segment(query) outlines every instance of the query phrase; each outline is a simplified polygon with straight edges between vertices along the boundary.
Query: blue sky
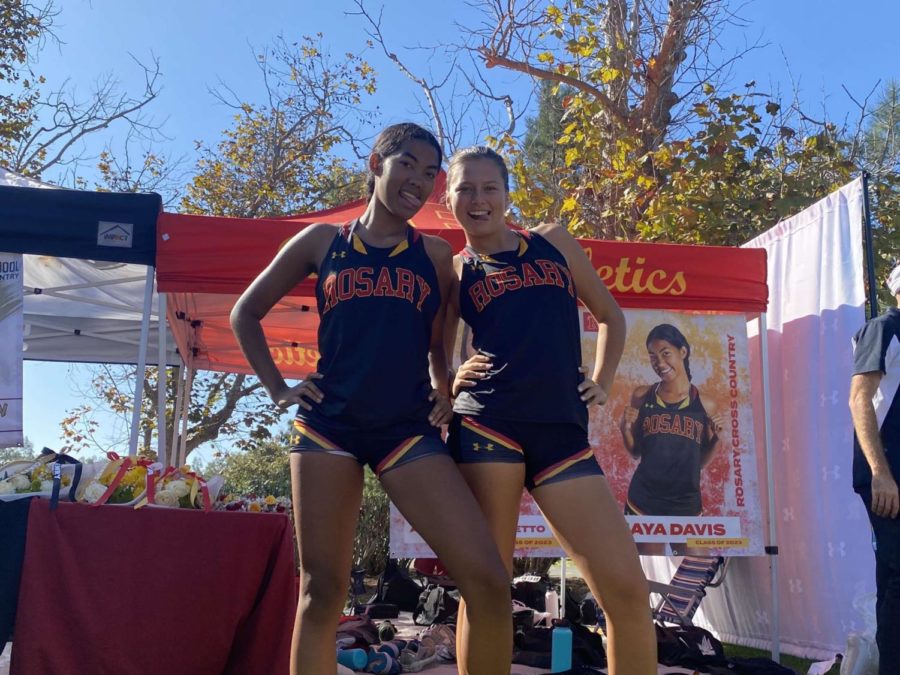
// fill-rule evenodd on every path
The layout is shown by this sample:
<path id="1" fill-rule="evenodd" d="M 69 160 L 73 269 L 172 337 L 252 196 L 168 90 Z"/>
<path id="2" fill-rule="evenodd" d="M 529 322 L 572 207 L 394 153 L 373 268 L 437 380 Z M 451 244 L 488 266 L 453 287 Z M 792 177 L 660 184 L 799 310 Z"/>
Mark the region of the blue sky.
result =
<path id="1" fill-rule="evenodd" d="M 213 145 L 230 122 L 231 111 L 207 91 L 223 81 L 244 99 L 253 100 L 262 91 L 251 45 L 260 49 L 281 33 L 287 38 L 321 32 L 334 55 L 362 49 L 366 38 L 362 19 L 344 14 L 355 9 L 351 0 L 311 1 L 241 0 L 68 0 L 61 2 L 54 30 L 61 43 L 47 42 L 35 69 L 47 77 L 49 88 L 66 80 L 85 98 L 96 80 L 112 73 L 127 91 L 140 92 L 142 73 L 130 55 L 144 62 L 160 59 L 163 91 L 149 112 L 160 123 L 167 138 L 152 150 L 185 159 L 185 172 L 193 166 L 195 140 Z M 789 95 L 796 86 L 807 109 L 814 113 L 827 109 L 830 118 L 840 121 L 856 108 L 842 89 L 842 84 L 860 101 L 877 82 L 900 78 L 900 48 L 895 34 L 900 21 L 900 4 L 890 0 L 861 0 L 852 4 L 835 0 L 754 0 L 737 9 L 746 26 L 729 28 L 722 37 L 723 50 L 729 54 L 755 42 L 764 45 L 746 55 L 733 69 L 733 85 L 756 79 L 758 90 Z M 459 35 L 455 24 L 471 25 L 478 15 L 462 1 L 391 0 L 385 4 L 383 29 L 390 46 L 421 73 L 428 72 L 424 51 L 406 51 L 402 48 L 452 41 Z M 79 403 L 83 370 L 62 365 L 25 362 L 25 432 L 37 448 L 58 446 L 58 425 L 66 411 Z M 380 125 L 410 119 L 428 123 L 416 99 L 418 91 L 377 49 L 364 54 L 378 73 Z M 529 82 L 506 77 L 509 89 L 523 101 L 530 87 Z M 438 62 L 433 70 L 443 73 Z"/>

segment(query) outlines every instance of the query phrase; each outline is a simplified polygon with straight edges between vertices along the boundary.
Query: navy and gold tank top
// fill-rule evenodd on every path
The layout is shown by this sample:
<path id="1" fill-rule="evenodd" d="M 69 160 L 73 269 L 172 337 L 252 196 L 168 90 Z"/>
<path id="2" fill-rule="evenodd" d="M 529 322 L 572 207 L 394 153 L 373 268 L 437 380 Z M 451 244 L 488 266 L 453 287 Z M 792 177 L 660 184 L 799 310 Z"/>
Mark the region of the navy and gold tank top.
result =
<path id="1" fill-rule="evenodd" d="M 427 400 L 431 390 L 428 358 L 433 322 L 441 302 L 437 273 L 425 249 L 423 236 L 410 225 L 405 239 L 392 248 L 377 248 L 364 243 L 355 230 L 358 225 L 356 221 L 339 229 L 320 267 L 316 288 L 319 317 L 318 341 L 320 356 L 317 369 L 324 377 L 316 383 L 323 390 L 324 400 L 310 412 L 300 408 L 297 416 L 314 423 L 317 417 L 326 417 L 329 423 L 367 429 L 426 421 L 433 404 Z"/>
<path id="2" fill-rule="evenodd" d="M 460 391 L 453 410 L 464 415 L 484 415 L 504 420 L 578 424 L 587 430 L 588 414 L 577 388 L 584 376 L 578 371 L 582 364 L 578 306 L 574 280 L 563 255 L 539 234 L 521 231 L 517 250 L 483 256 L 468 247 L 464 249 L 459 301 L 461 318 L 471 328 L 473 349 L 492 358 L 493 369 L 474 387 Z"/>
<path id="3" fill-rule="evenodd" d="M 696 516 L 702 512 L 700 477 L 709 418 L 696 387 L 691 385 L 689 396 L 680 402 L 671 404 L 665 402 L 658 396 L 658 384 L 650 389 L 639 408 L 634 428 L 635 453 L 641 457 L 628 488 L 628 503 L 636 513 L 651 515 Z"/>

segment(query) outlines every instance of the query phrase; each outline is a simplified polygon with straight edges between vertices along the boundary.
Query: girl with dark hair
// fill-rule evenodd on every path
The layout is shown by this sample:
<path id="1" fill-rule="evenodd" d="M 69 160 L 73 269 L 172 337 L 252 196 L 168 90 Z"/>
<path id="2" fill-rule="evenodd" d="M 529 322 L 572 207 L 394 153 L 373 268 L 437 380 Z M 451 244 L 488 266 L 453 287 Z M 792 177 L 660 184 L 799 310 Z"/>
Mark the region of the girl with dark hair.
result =
<path id="1" fill-rule="evenodd" d="M 625 324 L 622 312 L 594 270 L 577 241 L 562 227 L 546 223 L 526 232 L 507 228 L 508 173 L 503 159 L 491 149 L 478 147 L 461 151 L 452 158 L 448 172 L 448 200 L 452 212 L 466 234 L 467 247 L 453 259 L 458 283 L 448 306 L 447 343 L 452 345 L 459 316 L 471 330 L 475 354 L 461 365 L 454 378 L 455 414 L 448 442 L 464 476 L 482 508 L 511 576 L 522 487 L 529 489 L 561 545 L 575 561 L 607 616 L 610 674 L 649 675 L 656 672 L 656 645 L 648 607 L 648 589 L 630 532 L 588 441 L 588 406 L 605 404 L 624 345 Z M 578 300 L 582 301 L 600 325 L 596 358 L 590 379 L 582 366 Z M 461 619 L 459 633 L 472 635 L 477 627 Z"/>
<path id="2" fill-rule="evenodd" d="M 451 418 L 442 324 L 445 303 L 453 283 L 452 254 L 446 241 L 419 233 L 408 223 L 430 195 L 443 155 L 432 134 L 414 124 L 400 124 L 382 131 L 369 158 L 370 200 L 362 217 L 346 225 L 314 224 L 292 238 L 238 300 L 231 317 L 233 330 L 247 359 L 274 402 L 283 407 L 298 405 L 291 459 L 292 493 L 300 556 L 300 595 L 291 649 L 291 674 L 314 675 L 336 672 L 334 630 L 345 600 L 366 463 L 375 471 L 392 502 L 437 553 L 467 599 L 466 617 L 473 630 L 465 638 L 460 664 L 468 673 L 490 675 L 509 672 L 512 642 L 509 581 L 486 522 L 441 439 L 440 426 Z M 274 305 L 307 276 L 317 274 L 316 297 L 320 317 L 318 370 L 296 386 L 287 385 L 270 354 L 260 322 Z"/>
<path id="3" fill-rule="evenodd" d="M 640 386 L 633 391 L 630 405 L 625 408 L 620 426 L 626 450 L 635 458 L 640 460 L 629 485 L 626 512 L 635 515 L 698 516 L 702 514 L 700 482 L 701 469 L 709 463 L 720 444 L 722 417 L 717 414 L 710 414 L 701 401 L 698 389 L 691 382 L 690 361 L 691 347 L 682 332 L 670 324 L 659 324 L 650 331 L 646 341 L 651 367 L 660 379 L 656 384 Z"/>

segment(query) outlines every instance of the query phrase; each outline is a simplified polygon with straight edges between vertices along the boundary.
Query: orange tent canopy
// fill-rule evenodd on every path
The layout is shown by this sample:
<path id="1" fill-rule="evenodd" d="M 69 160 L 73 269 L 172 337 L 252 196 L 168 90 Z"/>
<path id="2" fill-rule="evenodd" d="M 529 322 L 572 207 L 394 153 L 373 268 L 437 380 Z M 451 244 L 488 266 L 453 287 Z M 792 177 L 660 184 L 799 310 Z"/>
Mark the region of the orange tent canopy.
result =
<path id="1" fill-rule="evenodd" d="M 168 318 L 181 354 L 197 368 L 242 373 L 251 372 L 237 345 L 229 326 L 229 314 L 236 300 L 288 239 L 314 222 L 344 223 L 359 217 L 365 209 L 365 199 L 327 210 L 283 219 L 243 219 L 162 213 L 157 225 L 157 277 L 159 290 L 168 294 Z M 767 297 L 765 250 L 756 249 L 580 240 L 599 275 L 623 307 L 753 312 L 765 312 Z M 317 342 L 318 317 L 314 290 L 315 279 L 306 279 L 271 311 L 262 323 L 273 355 L 286 378 L 300 378 L 314 369 L 318 359 Z M 464 234 L 442 202 L 444 187 L 442 172 L 431 197 L 412 223 L 421 231 L 446 238 L 457 251 L 465 244 Z"/>

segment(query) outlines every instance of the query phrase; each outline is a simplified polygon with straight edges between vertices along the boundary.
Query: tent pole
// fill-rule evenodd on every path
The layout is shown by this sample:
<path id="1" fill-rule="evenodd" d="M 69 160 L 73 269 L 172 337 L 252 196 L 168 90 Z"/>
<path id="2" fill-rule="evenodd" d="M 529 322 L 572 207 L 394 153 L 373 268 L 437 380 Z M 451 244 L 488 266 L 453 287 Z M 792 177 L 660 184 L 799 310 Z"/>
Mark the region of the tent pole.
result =
<path id="1" fill-rule="evenodd" d="M 186 445 L 187 435 L 188 413 L 190 402 L 194 371 L 193 363 L 191 362 L 188 366 L 186 377 L 185 389 L 182 403 L 181 426 L 181 433 L 179 451 L 177 457 L 179 461 L 177 466 L 183 466 L 186 462 Z"/>
<path id="2" fill-rule="evenodd" d="M 767 468 L 769 545 L 764 548 L 769 558 L 771 589 L 772 620 L 771 625 L 771 652 L 773 661 L 780 662 L 780 608 L 778 588 L 778 551 L 775 512 L 776 512 L 771 424 L 771 416 L 768 345 L 766 312 L 761 312 L 758 318 L 760 340 L 764 410 L 765 449 Z"/>
<path id="3" fill-rule="evenodd" d="M 560 607 L 558 611 L 558 616 L 561 618 L 565 618 L 565 609 L 566 605 L 565 601 L 566 593 L 566 576 L 567 570 L 566 568 L 567 560 L 564 555 L 561 559 L 560 588 Z"/>
<path id="4" fill-rule="evenodd" d="M 178 454 L 180 448 L 179 433 L 182 411 L 182 404 L 184 392 L 185 379 L 187 374 L 187 370 L 185 366 L 177 366 L 177 385 L 175 405 L 173 409 L 173 432 L 170 446 L 171 450 L 170 455 L 171 460 L 167 466 L 177 466 Z"/>
<path id="5" fill-rule="evenodd" d="M 134 405 L 132 414 L 129 447 L 129 456 L 134 457 L 137 453 L 138 437 L 146 362 L 146 354 L 149 338 L 149 323 L 151 310 L 155 268 L 148 265 L 146 278 L 142 319 L 136 375 Z"/>
<path id="6" fill-rule="evenodd" d="M 157 320 L 158 342 L 157 375 L 157 414 L 158 460 L 164 466 L 168 466 L 166 423 L 167 381 L 167 343 L 166 316 L 166 295 L 158 292 L 158 311 Z"/>
<path id="7" fill-rule="evenodd" d="M 877 286 L 876 281 L 874 255 L 874 242 L 870 209 L 868 184 L 869 172 L 863 170 L 862 175 L 864 218 L 864 246 L 866 258 L 868 292 L 869 318 L 875 318 L 878 314 Z"/>

